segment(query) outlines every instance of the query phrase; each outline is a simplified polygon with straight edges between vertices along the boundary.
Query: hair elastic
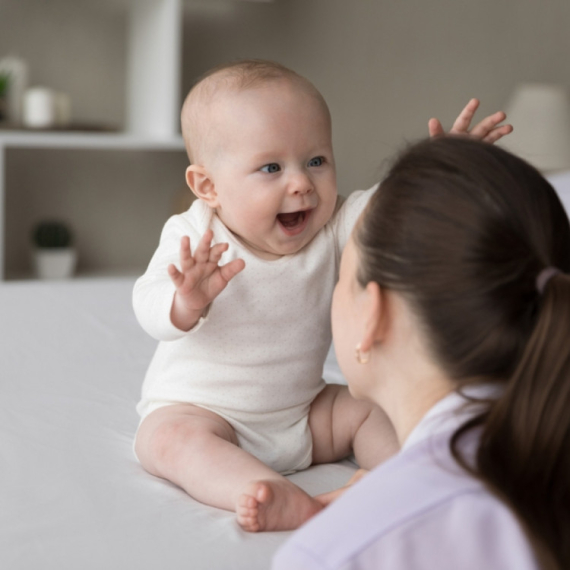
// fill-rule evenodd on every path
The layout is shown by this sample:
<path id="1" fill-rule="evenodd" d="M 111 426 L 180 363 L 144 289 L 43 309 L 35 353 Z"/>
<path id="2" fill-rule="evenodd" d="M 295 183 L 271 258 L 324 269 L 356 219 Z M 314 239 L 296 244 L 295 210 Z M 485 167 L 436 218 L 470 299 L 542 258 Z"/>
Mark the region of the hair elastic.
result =
<path id="1" fill-rule="evenodd" d="M 548 266 L 541 271 L 538 275 L 536 281 L 536 287 L 540 295 L 542 295 L 549 280 L 556 275 L 562 273 L 558 268 L 552 266 Z"/>

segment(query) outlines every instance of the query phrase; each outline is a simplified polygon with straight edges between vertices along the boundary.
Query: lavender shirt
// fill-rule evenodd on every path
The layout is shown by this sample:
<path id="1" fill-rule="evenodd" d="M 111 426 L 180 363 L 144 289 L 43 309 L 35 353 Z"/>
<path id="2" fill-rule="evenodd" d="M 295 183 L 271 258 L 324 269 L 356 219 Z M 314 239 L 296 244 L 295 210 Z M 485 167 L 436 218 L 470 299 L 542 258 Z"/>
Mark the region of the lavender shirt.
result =
<path id="1" fill-rule="evenodd" d="M 538 564 L 521 528 L 512 512 L 476 479 L 470 476 L 457 465 L 449 451 L 449 440 L 454 431 L 476 411 L 463 409 L 466 400 L 454 392 L 437 403 L 413 430 L 399 454 L 377 468 L 330 506 L 296 532 L 278 551 L 273 562 L 272 570 L 334 570 L 459 570 L 538 570 Z M 472 457 L 477 444 L 477 434 L 469 434 L 460 448 L 468 457 Z M 481 397 L 489 394 L 490 386 L 471 388 L 469 395 Z"/>

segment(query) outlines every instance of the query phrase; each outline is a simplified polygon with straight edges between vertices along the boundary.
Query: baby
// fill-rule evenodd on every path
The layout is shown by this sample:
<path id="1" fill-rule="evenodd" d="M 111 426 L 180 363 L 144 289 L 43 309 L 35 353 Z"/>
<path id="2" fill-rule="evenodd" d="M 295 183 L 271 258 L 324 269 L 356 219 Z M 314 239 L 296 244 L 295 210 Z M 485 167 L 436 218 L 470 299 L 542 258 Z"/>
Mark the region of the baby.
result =
<path id="1" fill-rule="evenodd" d="M 323 363 L 331 342 L 330 307 L 341 253 L 355 222 L 375 188 L 353 194 L 342 204 L 337 193 L 329 111 L 323 97 L 309 81 L 276 63 L 255 60 L 234 63 L 211 71 L 190 91 L 182 110 L 182 129 L 191 164 L 186 171 L 186 182 L 198 198 L 187 212 L 169 219 L 146 273 L 136 283 L 133 296 L 134 310 L 143 328 L 160 342 L 145 379 L 138 410 L 142 418 L 134 445 L 137 456 L 147 472 L 174 482 L 199 501 L 237 513 L 237 522 L 247 531 L 295 529 L 322 508 L 326 501 L 311 497 L 283 476 L 319 463 L 334 462 L 354 453 L 359 466 L 370 469 L 398 450 L 394 430 L 381 408 L 352 398 L 345 386 L 325 384 L 322 378 Z M 496 115 L 477 126 L 479 137 L 500 137 L 496 124 L 505 118 Z M 459 116 L 469 125 L 476 103 Z M 435 134 L 442 126 L 432 122 L 429 129 Z M 223 253 L 226 264 L 218 265 Z"/>

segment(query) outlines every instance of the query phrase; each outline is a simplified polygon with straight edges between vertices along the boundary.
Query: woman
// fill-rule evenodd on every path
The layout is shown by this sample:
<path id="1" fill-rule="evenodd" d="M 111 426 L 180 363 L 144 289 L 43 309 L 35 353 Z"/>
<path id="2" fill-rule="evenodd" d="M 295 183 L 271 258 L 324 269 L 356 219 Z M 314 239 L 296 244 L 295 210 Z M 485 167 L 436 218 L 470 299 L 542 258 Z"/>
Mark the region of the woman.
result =
<path id="1" fill-rule="evenodd" d="M 274 569 L 517 569 L 570 569 L 570 277 L 570 230 L 568 219 L 553 189 L 534 168 L 499 148 L 465 138 L 445 137 L 422 142 L 408 150 L 395 164 L 359 222 L 344 253 L 332 311 L 336 353 L 353 395 L 381 405 L 395 426 L 402 452 L 370 473 L 296 533 L 275 556 Z"/>

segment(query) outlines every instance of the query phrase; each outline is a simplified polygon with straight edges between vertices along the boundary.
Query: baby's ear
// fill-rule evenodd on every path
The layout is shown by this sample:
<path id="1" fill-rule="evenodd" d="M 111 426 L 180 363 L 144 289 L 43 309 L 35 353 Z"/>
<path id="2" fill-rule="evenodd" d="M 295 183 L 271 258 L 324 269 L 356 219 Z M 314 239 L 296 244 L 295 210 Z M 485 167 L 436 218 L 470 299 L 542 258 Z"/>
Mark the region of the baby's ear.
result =
<path id="1" fill-rule="evenodd" d="M 215 190 L 215 186 L 210 175 L 204 166 L 190 165 L 186 171 L 186 181 L 191 190 L 196 196 L 204 201 L 212 208 L 218 207 L 218 197 Z"/>

